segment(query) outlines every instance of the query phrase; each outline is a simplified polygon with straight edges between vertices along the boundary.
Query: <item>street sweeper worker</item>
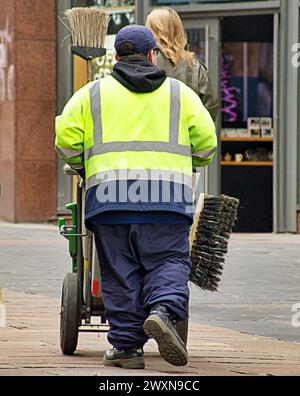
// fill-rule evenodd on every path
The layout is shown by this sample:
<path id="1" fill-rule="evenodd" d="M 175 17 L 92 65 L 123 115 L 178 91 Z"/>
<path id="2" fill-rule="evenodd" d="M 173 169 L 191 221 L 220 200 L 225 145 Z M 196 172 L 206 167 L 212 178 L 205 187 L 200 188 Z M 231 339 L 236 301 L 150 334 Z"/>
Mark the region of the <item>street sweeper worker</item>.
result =
<path id="1" fill-rule="evenodd" d="M 176 330 L 175 322 L 186 320 L 188 313 L 190 260 L 189 253 L 189 232 L 193 219 L 192 168 L 209 165 L 217 149 L 217 141 L 214 122 L 198 96 L 182 82 L 167 77 L 165 72 L 156 67 L 156 44 L 153 34 L 144 26 L 132 25 L 124 28 L 116 35 L 115 45 L 117 62 L 113 69 L 112 75 L 88 84 L 75 93 L 56 122 L 56 149 L 63 160 L 76 169 L 84 168 L 86 181 L 85 214 L 86 225 L 93 231 L 100 263 L 103 299 L 110 328 L 108 339 L 113 348 L 105 352 L 104 365 L 128 368 L 145 368 L 143 348 L 149 337 L 155 339 L 162 357 L 169 363 L 177 366 L 186 365 L 188 360 L 187 350 Z"/>

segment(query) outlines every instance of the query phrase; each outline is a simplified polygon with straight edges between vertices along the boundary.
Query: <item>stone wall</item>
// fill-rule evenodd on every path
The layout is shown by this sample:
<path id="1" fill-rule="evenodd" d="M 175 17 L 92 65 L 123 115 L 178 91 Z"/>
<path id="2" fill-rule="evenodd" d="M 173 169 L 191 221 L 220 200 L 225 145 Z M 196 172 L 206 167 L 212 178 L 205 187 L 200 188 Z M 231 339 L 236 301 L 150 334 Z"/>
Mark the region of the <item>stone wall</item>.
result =
<path id="1" fill-rule="evenodd" d="M 56 0 L 50 0 L 0 0 L 0 156 L 0 182 L 1 186 L 0 209 L 0 218 L 9 221 L 22 222 L 46 221 L 56 214 L 56 157 L 54 149 L 54 120 L 56 109 Z"/>

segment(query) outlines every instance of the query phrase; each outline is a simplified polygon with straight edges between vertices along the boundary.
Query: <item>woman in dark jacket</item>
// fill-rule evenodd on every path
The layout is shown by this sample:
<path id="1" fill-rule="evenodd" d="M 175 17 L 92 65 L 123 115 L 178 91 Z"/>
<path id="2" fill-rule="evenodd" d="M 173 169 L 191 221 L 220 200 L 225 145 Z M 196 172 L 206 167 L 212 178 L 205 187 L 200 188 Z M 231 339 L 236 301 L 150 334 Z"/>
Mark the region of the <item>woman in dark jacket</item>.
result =
<path id="1" fill-rule="evenodd" d="M 152 11 L 148 16 L 146 24 L 147 28 L 151 30 L 154 35 L 157 42 L 160 46 L 160 52 L 158 56 L 158 67 L 166 71 L 167 75 L 183 82 L 196 92 L 211 115 L 215 122 L 218 114 L 218 101 L 214 94 L 208 72 L 206 67 L 193 53 L 186 50 L 187 42 L 186 36 L 183 25 L 179 16 L 175 10 L 167 7 L 162 7 Z"/>

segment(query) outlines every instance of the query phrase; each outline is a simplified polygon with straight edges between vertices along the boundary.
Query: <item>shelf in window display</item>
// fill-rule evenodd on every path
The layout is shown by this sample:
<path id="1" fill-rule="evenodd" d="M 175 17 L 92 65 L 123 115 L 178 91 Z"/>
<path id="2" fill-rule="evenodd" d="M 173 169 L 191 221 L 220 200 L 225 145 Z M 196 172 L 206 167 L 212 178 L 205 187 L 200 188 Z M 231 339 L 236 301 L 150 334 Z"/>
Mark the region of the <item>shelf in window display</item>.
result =
<path id="1" fill-rule="evenodd" d="M 222 161 L 221 164 L 223 166 L 273 166 L 273 161 L 244 161 L 240 162 L 236 161 Z"/>
<path id="2" fill-rule="evenodd" d="M 275 138 L 271 137 L 221 137 L 221 141 L 224 142 L 273 142 Z"/>

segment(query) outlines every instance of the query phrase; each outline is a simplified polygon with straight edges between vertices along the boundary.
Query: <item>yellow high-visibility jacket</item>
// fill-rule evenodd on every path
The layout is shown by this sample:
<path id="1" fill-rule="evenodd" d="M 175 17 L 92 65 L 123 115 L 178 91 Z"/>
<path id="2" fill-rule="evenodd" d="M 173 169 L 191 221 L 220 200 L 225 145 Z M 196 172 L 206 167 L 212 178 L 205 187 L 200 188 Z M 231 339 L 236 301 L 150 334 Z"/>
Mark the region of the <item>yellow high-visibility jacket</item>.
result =
<path id="1" fill-rule="evenodd" d="M 169 78 L 157 89 L 150 93 L 133 93 L 110 75 L 101 80 L 90 83 L 75 93 L 66 106 L 61 116 L 56 117 L 56 150 L 63 160 L 75 168 L 85 168 L 86 186 L 88 192 L 103 183 L 117 182 L 122 179 L 156 181 L 168 181 L 191 188 L 192 167 L 203 167 L 211 162 L 217 149 L 217 140 L 214 123 L 198 96 L 184 84 L 177 80 Z M 148 205 L 137 206 L 139 202 L 113 204 L 109 202 L 98 204 L 96 199 L 90 195 L 86 213 L 87 217 L 106 211 L 123 209 L 128 210 L 163 210 L 178 211 L 178 205 L 158 202 Z M 179 212 L 185 211 L 182 206 Z"/>

